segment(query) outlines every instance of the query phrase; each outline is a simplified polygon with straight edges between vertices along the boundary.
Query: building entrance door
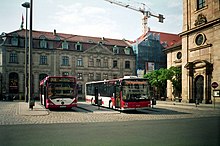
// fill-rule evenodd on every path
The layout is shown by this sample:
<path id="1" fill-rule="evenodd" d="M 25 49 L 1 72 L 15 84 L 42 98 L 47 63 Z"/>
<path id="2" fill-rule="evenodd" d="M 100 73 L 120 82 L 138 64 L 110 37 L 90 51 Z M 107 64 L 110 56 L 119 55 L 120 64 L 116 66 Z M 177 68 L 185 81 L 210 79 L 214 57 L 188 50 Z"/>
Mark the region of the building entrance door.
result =
<path id="1" fill-rule="evenodd" d="M 196 77 L 195 80 L 195 84 L 194 97 L 193 101 L 195 102 L 197 99 L 199 102 L 203 102 L 202 101 L 204 98 L 204 77 L 201 75 L 200 75 Z"/>

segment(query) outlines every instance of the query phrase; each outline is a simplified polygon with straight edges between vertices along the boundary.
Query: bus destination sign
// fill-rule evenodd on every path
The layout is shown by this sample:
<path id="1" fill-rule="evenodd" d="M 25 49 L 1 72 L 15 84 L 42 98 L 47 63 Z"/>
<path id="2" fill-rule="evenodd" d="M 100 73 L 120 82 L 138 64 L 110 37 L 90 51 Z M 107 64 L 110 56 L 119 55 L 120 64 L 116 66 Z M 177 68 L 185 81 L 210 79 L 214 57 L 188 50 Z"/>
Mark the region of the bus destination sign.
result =
<path id="1" fill-rule="evenodd" d="M 72 82 L 75 80 L 72 78 L 67 78 L 57 77 L 51 78 L 53 77 L 49 78 L 49 82 Z"/>

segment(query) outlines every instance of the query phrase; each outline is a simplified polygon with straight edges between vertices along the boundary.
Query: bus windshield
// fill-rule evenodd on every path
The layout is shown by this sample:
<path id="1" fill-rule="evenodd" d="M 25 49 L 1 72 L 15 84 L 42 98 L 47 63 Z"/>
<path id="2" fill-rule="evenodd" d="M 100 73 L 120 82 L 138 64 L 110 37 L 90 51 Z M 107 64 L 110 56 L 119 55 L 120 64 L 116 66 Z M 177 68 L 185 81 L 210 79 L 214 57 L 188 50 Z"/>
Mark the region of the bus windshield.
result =
<path id="1" fill-rule="evenodd" d="M 122 87 L 123 95 L 123 100 L 126 101 L 134 101 L 150 99 L 149 94 L 149 90 L 147 85 L 146 82 L 128 82 Z"/>
<path id="2" fill-rule="evenodd" d="M 49 83 L 48 86 L 48 97 L 53 99 L 56 98 L 73 98 L 74 96 L 75 83 L 71 82 L 51 82 L 53 83 Z"/>

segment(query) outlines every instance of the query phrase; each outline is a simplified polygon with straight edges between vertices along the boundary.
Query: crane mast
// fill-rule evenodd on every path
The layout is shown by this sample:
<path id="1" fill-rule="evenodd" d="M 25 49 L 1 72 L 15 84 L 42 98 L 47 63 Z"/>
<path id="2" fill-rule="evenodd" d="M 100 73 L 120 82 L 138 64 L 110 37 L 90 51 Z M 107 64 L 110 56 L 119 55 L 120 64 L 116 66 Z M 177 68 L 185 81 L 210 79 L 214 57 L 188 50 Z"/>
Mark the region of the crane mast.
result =
<path id="1" fill-rule="evenodd" d="M 143 14 L 142 23 L 142 30 L 144 34 L 148 32 L 149 28 L 148 27 L 148 17 L 149 19 L 151 15 L 152 16 L 158 18 L 159 22 L 163 23 L 163 19 L 165 19 L 162 14 L 156 15 L 152 14 L 150 11 L 146 11 L 145 9 L 145 5 L 146 4 L 142 3 L 143 7 L 142 8 L 140 7 L 138 8 L 128 4 L 120 2 L 121 1 L 111 0 L 104 0 L 106 1 L 116 5 L 124 7 L 135 11 L 140 12 Z"/>

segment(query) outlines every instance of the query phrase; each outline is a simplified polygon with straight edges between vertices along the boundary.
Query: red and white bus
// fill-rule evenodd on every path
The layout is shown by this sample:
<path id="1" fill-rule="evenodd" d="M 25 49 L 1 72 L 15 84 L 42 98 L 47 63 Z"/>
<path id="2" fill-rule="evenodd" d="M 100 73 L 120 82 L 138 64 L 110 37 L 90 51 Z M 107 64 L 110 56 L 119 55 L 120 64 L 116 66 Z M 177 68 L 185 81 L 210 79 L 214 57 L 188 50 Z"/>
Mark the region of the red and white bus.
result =
<path id="1" fill-rule="evenodd" d="M 42 105 L 49 109 L 56 109 L 63 108 L 70 109 L 77 106 L 77 82 L 75 77 L 69 76 L 47 76 L 47 77 L 43 79 L 40 83 L 40 100 Z"/>
<path id="2" fill-rule="evenodd" d="M 85 88 L 86 102 L 91 102 L 91 104 L 100 104 L 103 106 L 115 109 L 122 110 L 130 110 L 137 109 L 146 108 L 151 106 L 150 89 L 150 87 L 147 79 L 135 77 L 136 76 L 125 76 L 124 78 L 109 80 L 99 81 L 87 82 Z"/>

